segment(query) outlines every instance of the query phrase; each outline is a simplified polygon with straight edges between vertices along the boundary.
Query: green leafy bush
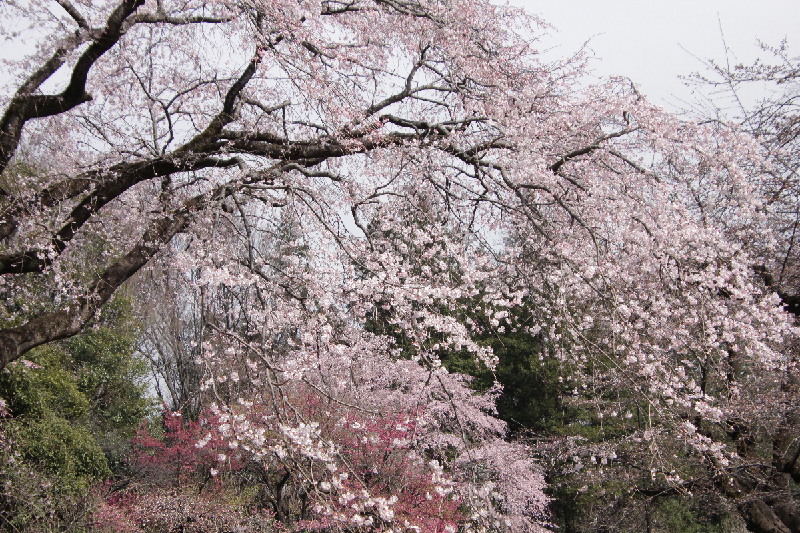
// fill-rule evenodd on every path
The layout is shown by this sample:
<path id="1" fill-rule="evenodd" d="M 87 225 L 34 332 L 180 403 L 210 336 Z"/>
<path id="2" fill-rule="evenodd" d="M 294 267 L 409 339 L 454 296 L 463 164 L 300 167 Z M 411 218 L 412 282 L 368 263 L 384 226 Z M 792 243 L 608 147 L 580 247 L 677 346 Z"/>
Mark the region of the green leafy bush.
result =
<path id="1" fill-rule="evenodd" d="M 25 359 L 11 364 L 0 372 L 0 397 L 4 400 L 9 416 L 0 419 L 0 492 L 3 501 L 0 505 L 0 531 L 74 531 L 91 526 L 91 513 L 98 499 L 91 491 L 93 485 L 114 475 L 124 473 L 130 442 L 139 424 L 151 411 L 152 401 L 147 395 L 145 378 L 147 365 L 135 352 L 136 326 L 132 319 L 129 301 L 119 297 L 104 309 L 96 328 L 70 340 L 41 347 L 31 351 Z"/>

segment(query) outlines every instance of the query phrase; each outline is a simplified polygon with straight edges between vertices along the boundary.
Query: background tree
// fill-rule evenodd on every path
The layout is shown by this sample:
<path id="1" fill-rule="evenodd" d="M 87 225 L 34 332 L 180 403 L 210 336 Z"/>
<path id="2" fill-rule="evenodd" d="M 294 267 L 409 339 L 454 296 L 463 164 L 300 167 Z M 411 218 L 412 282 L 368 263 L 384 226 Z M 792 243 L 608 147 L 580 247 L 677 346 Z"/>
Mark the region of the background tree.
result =
<path id="1" fill-rule="evenodd" d="M 139 294 L 138 314 L 143 324 L 137 350 L 147 356 L 157 399 L 171 411 L 179 411 L 189 419 L 196 420 L 203 408 L 200 387 L 203 377 L 203 367 L 197 362 L 200 356 L 208 310 L 205 304 L 204 290 L 185 286 L 181 281 L 188 274 L 154 267 L 134 282 Z"/>

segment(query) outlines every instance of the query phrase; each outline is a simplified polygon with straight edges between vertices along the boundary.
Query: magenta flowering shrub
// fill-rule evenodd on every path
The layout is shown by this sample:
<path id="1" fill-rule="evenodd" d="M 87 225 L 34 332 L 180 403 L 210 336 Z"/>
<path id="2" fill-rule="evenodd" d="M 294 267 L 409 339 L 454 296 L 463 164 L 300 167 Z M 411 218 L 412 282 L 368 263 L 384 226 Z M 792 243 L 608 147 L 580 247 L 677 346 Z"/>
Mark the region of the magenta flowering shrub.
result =
<path id="1" fill-rule="evenodd" d="M 220 468 L 233 472 L 242 466 L 233 458 L 228 461 L 220 461 L 219 457 L 229 449 L 222 439 L 215 424 L 215 415 L 205 411 L 197 421 L 185 421 L 179 412 L 171 412 L 165 410 L 162 417 L 163 433 L 157 437 L 153 435 L 147 426 L 142 426 L 133 440 L 134 450 L 133 464 L 139 475 L 149 483 L 164 487 L 198 486 L 216 476 Z"/>
<path id="2" fill-rule="evenodd" d="M 346 412 L 327 429 L 326 436 L 337 446 L 339 459 L 346 466 L 346 470 L 316 483 L 315 491 L 317 498 L 316 506 L 320 517 L 302 522 L 302 526 L 311 529 L 321 529 L 348 524 L 373 528 L 378 531 L 391 529 L 396 524 L 433 533 L 454 532 L 465 519 L 461 498 L 453 491 L 452 482 L 441 475 L 435 460 L 426 461 L 415 449 L 420 413 L 392 413 L 375 415 L 351 411 Z"/>
<path id="3" fill-rule="evenodd" d="M 142 430 L 136 440 L 136 462 L 150 488 L 140 496 L 107 501 L 108 506 L 126 510 L 126 517 L 139 517 L 152 512 L 169 495 L 198 493 L 219 503 L 230 490 L 236 490 L 236 478 L 255 474 L 262 504 L 290 530 L 348 531 L 359 527 L 371 531 L 415 530 L 436 533 L 450 533 L 461 530 L 539 531 L 539 522 L 545 519 L 547 500 L 542 494 L 543 479 L 525 446 L 504 442 L 504 425 L 491 416 L 492 399 L 466 388 L 467 379 L 440 371 L 433 375 L 414 374 L 420 365 L 410 361 L 397 361 L 381 373 L 391 404 L 381 404 L 374 399 L 361 402 L 334 396 L 309 380 L 282 385 L 282 392 L 293 413 L 274 411 L 270 405 L 242 400 L 237 406 L 216 406 L 195 422 L 185 421 L 177 413 L 164 413 L 164 433 L 157 438 Z M 361 381 L 357 387 L 371 396 L 378 384 Z M 354 367 L 347 371 L 357 381 L 345 384 L 348 389 L 360 380 Z M 460 410 L 454 410 L 452 401 L 459 401 Z"/>
<path id="4" fill-rule="evenodd" d="M 275 404 L 241 399 L 235 404 L 214 406 L 218 431 L 231 450 L 223 456 L 257 463 L 260 468 L 286 473 L 283 495 L 291 493 L 304 501 L 275 506 L 302 529 L 346 530 L 364 527 L 377 531 L 408 530 L 443 532 L 480 530 L 503 531 L 541 531 L 541 523 L 546 520 L 548 499 L 543 495 L 544 479 L 525 446 L 507 442 L 505 425 L 494 416 L 494 393 L 478 393 L 468 387 L 468 378 L 439 369 L 426 370 L 416 362 L 402 359 L 387 363 L 365 351 L 356 365 L 342 353 L 318 359 L 317 372 L 304 372 L 302 378 L 284 379 L 279 389 L 283 409 L 275 411 Z"/>

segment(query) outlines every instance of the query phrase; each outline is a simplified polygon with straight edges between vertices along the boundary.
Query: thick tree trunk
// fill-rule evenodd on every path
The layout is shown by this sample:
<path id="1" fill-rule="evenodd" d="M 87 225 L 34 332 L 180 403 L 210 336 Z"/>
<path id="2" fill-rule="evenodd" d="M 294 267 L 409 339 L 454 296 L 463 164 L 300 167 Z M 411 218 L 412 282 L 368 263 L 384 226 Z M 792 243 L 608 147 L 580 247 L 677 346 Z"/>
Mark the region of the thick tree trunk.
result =
<path id="1" fill-rule="evenodd" d="M 179 212 L 155 220 L 141 238 L 140 242 L 116 262 L 107 267 L 83 297 L 79 298 L 65 309 L 41 315 L 19 326 L 11 328 L 0 329 L 0 369 L 35 347 L 77 334 L 89 324 L 99 310 L 111 297 L 120 286 L 143 266 L 177 233 L 187 226 L 195 202 L 191 202 Z"/>
<path id="2" fill-rule="evenodd" d="M 777 504 L 772 507 L 775 513 L 787 526 L 792 533 L 800 533 L 800 509 L 796 501 L 788 501 Z"/>
<path id="3" fill-rule="evenodd" d="M 800 533 L 800 515 L 796 504 L 788 500 L 783 500 L 777 503 L 770 505 L 763 500 L 758 499 L 746 502 L 740 506 L 740 511 L 747 524 L 749 530 L 755 533 Z"/>

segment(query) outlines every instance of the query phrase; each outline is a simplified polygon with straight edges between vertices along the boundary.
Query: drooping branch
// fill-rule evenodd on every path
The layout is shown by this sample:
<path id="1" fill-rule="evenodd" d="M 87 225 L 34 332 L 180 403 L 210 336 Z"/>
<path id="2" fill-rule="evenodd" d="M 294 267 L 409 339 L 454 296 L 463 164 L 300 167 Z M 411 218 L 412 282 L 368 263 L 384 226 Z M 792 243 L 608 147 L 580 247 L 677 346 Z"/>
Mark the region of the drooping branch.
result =
<path id="1" fill-rule="evenodd" d="M 56 0 L 59 5 L 69 14 L 78 25 L 81 28 L 89 32 L 91 29 L 88 23 L 84 17 L 80 13 L 68 0 Z"/>
<path id="2" fill-rule="evenodd" d="M 176 159 L 161 158 L 140 162 L 119 164 L 106 172 L 92 171 L 89 176 L 80 177 L 77 181 L 99 181 L 100 185 L 75 206 L 60 228 L 52 237 L 50 250 L 25 250 L 0 256 L 0 275 L 36 272 L 40 272 L 50 264 L 56 255 L 62 252 L 78 231 L 93 214 L 126 191 L 137 184 L 150 179 L 180 172 L 196 171 L 211 167 L 226 168 L 236 164 L 235 160 L 210 157 L 202 157 L 194 160 L 181 161 Z M 49 196 L 40 200 L 34 207 L 41 209 L 54 205 L 53 197 Z M 16 211 L 19 215 L 27 206 L 18 206 Z"/>
<path id="3" fill-rule="evenodd" d="M 597 139 L 591 144 L 572 151 L 562 156 L 556 161 L 549 166 L 549 169 L 556 174 L 565 163 L 580 156 L 589 154 L 602 148 L 604 142 L 616 138 L 626 135 L 636 130 L 638 128 L 625 128 L 625 129 L 602 136 Z"/>

